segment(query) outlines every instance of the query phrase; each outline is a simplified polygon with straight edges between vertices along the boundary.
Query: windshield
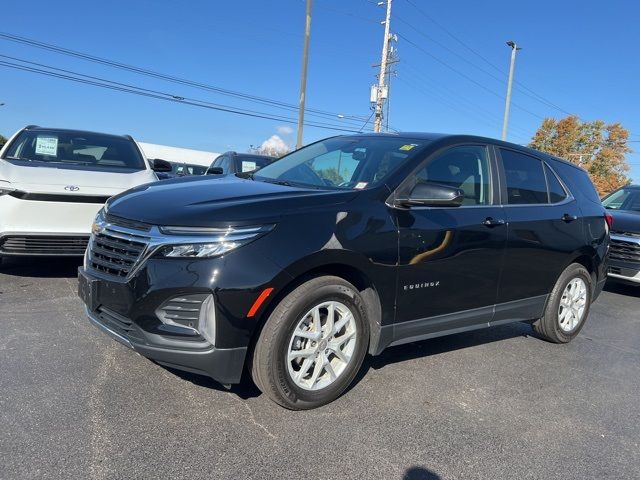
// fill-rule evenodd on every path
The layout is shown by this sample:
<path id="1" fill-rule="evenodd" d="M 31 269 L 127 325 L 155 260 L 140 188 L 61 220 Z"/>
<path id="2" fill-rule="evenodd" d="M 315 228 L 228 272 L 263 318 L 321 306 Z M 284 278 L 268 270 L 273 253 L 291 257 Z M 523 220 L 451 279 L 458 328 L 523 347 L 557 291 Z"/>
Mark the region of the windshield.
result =
<path id="1" fill-rule="evenodd" d="M 631 210 L 640 211 L 640 189 L 626 188 L 619 189 L 603 199 L 602 203 L 607 209 L 622 210 Z"/>
<path id="2" fill-rule="evenodd" d="M 259 170 L 254 176 L 255 180 L 272 181 L 316 187 L 338 189 L 362 189 L 381 184 L 390 173 L 416 155 L 427 142 L 394 137 L 334 137 L 302 148 Z"/>
<path id="3" fill-rule="evenodd" d="M 22 161 L 43 163 L 58 167 L 63 166 L 78 166 L 102 169 L 114 169 L 141 170 L 145 169 L 144 161 L 133 141 L 127 139 L 114 136 L 91 133 L 67 131 L 39 131 L 23 131 L 13 142 L 4 156 L 5 160 Z"/>

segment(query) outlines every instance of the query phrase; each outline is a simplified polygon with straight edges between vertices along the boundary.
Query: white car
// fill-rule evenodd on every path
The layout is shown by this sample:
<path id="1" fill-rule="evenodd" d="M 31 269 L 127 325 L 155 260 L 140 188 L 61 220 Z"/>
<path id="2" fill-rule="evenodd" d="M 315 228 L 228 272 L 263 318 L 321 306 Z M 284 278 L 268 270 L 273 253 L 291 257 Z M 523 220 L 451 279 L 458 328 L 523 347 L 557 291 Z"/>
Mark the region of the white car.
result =
<path id="1" fill-rule="evenodd" d="M 155 161 L 153 169 L 132 137 L 30 126 L 16 133 L 0 151 L 0 261 L 6 256 L 61 255 L 65 256 L 84 255 L 93 219 L 109 197 L 141 184 L 158 181 L 154 171 L 166 171 L 172 168 L 166 161 Z"/>

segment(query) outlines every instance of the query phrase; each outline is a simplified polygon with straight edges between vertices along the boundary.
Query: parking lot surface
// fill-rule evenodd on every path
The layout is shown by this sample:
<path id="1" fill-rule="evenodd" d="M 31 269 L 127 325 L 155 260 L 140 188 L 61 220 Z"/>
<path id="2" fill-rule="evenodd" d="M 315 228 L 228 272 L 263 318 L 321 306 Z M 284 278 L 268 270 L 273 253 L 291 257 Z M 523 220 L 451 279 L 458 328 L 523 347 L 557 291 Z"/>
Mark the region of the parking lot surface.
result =
<path id="1" fill-rule="evenodd" d="M 392 479 L 509 478 L 639 478 L 640 463 L 640 288 L 611 284 L 593 307 L 587 324 L 577 339 L 568 345 L 555 345 L 536 338 L 527 324 L 515 324 L 392 348 L 375 358 L 368 358 L 354 386 L 336 402 L 315 411 L 289 412 L 272 403 L 247 380 L 228 391 L 203 377 L 166 370 L 118 344 L 89 324 L 76 293 L 76 261 L 22 260 L 3 265 L 0 275 L 0 478 L 388 478 Z"/>

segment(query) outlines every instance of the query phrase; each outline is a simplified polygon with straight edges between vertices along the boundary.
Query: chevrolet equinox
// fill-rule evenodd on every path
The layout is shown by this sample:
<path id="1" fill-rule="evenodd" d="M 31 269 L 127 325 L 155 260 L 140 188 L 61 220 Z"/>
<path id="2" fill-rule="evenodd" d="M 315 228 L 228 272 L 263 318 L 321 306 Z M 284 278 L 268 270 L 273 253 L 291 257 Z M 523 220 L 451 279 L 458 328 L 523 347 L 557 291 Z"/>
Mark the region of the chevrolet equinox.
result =
<path id="1" fill-rule="evenodd" d="M 339 136 L 323 140 L 296 151 L 257 171 L 217 177 L 192 177 L 139 186 L 110 199 L 95 219 L 84 265 L 79 271 L 79 292 L 91 322 L 118 341 L 162 365 L 209 376 L 225 385 L 238 383 L 246 366 L 258 388 L 278 404 L 291 409 L 311 409 L 336 399 L 354 379 L 366 354 L 377 355 L 390 346 L 517 321 L 530 322 L 539 336 L 552 342 L 567 343 L 579 333 L 606 278 L 610 219 L 585 171 L 570 163 L 523 147 L 478 136 L 410 134 Z"/>

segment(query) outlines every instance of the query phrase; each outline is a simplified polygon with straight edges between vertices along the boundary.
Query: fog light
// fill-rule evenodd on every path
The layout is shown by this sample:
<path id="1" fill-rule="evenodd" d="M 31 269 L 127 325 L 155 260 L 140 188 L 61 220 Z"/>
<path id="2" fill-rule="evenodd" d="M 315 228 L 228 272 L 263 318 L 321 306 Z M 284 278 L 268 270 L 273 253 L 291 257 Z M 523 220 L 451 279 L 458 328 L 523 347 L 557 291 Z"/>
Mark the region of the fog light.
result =
<path id="1" fill-rule="evenodd" d="M 157 317 L 164 325 L 162 329 L 169 334 L 182 335 L 200 335 L 213 345 L 215 341 L 215 302 L 212 294 L 192 294 L 174 297 L 164 302 L 155 312 Z"/>

